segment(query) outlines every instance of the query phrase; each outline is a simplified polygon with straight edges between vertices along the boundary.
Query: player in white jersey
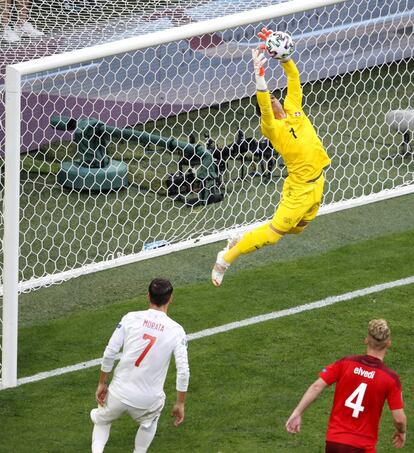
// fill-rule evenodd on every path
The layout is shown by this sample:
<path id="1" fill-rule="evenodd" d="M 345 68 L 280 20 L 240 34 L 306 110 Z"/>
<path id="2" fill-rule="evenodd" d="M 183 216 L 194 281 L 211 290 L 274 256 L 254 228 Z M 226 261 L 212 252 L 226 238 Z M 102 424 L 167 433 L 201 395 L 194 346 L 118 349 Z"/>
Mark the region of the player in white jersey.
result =
<path id="1" fill-rule="evenodd" d="M 163 389 L 171 357 L 174 353 L 177 372 L 176 384 L 177 398 L 172 413 L 176 427 L 184 421 L 184 404 L 189 381 L 189 371 L 186 335 L 184 329 L 166 314 L 172 299 L 173 287 L 168 280 L 157 278 L 150 283 L 148 294 L 150 305 L 148 310 L 127 313 L 122 319 L 115 330 L 104 352 L 96 398 L 99 408 L 91 410 L 91 418 L 94 424 L 92 439 L 92 453 L 102 453 L 108 440 L 112 422 L 126 412 L 140 424 L 135 439 L 134 453 L 146 453 L 155 435 L 159 416 L 164 406 L 165 396 Z M 106 378 L 111 371 L 116 357 L 122 347 L 122 354 L 109 387 L 106 383 Z"/>

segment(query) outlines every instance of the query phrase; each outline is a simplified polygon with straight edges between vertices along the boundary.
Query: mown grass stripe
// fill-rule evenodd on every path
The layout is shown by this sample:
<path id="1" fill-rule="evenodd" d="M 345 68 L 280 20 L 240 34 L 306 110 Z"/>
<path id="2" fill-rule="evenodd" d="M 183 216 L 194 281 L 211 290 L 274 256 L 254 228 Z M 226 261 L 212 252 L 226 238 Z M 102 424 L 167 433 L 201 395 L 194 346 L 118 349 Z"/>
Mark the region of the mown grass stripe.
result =
<path id="1" fill-rule="evenodd" d="M 188 334 L 188 340 L 190 341 L 214 335 L 221 333 L 271 320 L 288 316 L 324 307 L 338 303 L 380 292 L 389 289 L 409 285 L 414 283 L 414 276 L 372 286 L 335 296 L 331 296 L 321 300 L 266 314 L 252 317 L 239 321 L 229 323 L 219 326 L 202 330 L 194 333 Z M 101 358 L 100 358 L 72 365 L 45 372 L 38 373 L 34 375 L 18 379 L 17 386 L 35 382 L 68 373 L 78 371 L 100 365 Z M 5 389 L 0 386 L 0 390 Z"/>

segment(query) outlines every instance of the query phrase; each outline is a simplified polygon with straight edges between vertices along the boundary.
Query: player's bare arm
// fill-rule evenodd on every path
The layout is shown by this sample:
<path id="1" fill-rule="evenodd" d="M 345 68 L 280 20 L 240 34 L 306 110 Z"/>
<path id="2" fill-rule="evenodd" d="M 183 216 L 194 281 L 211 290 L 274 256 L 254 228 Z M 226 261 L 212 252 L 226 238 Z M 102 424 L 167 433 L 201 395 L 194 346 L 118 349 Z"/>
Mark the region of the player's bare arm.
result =
<path id="1" fill-rule="evenodd" d="M 189 370 L 187 346 L 187 339 L 184 334 L 180 339 L 174 350 L 174 354 L 177 372 L 176 381 L 176 401 L 172 411 L 172 415 L 174 418 L 174 425 L 179 426 L 184 420 L 184 410 L 186 394 L 188 386 L 190 374 Z"/>
<path id="2" fill-rule="evenodd" d="M 185 402 L 186 392 L 182 392 L 178 391 L 177 392 L 176 402 L 172 410 L 172 417 L 174 417 L 174 424 L 175 426 L 179 426 L 184 420 L 185 408 Z"/>
<path id="3" fill-rule="evenodd" d="M 393 435 L 393 446 L 396 448 L 400 448 L 404 447 L 406 439 L 406 435 L 407 423 L 405 414 L 404 409 L 398 409 L 396 410 L 392 410 L 393 421 L 394 423 L 395 431 Z"/>
<path id="4" fill-rule="evenodd" d="M 106 381 L 108 374 L 108 373 L 101 371 L 98 384 L 97 389 L 95 393 L 96 402 L 100 405 L 103 406 L 105 402 L 107 396 L 108 388 Z"/>
<path id="5" fill-rule="evenodd" d="M 316 400 L 323 391 L 327 386 L 326 382 L 322 378 L 318 378 L 307 390 L 287 421 L 286 424 L 286 429 L 289 433 L 294 434 L 299 433 L 301 428 L 301 418 L 304 412 L 311 403 Z"/>

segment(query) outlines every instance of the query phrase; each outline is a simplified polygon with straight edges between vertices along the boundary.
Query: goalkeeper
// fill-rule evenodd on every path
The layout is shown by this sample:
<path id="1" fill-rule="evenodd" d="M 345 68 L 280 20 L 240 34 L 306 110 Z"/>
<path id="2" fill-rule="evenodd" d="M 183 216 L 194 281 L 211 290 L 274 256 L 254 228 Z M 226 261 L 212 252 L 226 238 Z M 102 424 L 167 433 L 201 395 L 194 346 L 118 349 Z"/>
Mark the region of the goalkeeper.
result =
<path id="1" fill-rule="evenodd" d="M 279 101 L 273 94 L 269 93 L 264 75 L 267 60 L 260 49 L 253 49 L 252 54 L 257 87 L 257 101 L 261 116 L 261 127 L 263 135 L 267 137 L 276 151 L 282 156 L 288 171 L 288 175 L 284 183 L 281 200 L 272 220 L 264 225 L 244 234 L 241 239 L 237 238 L 230 239 L 227 247 L 218 253 L 216 261 L 212 271 L 212 281 L 215 286 L 220 286 L 226 270 L 240 255 L 249 253 L 268 245 L 275 245 L 287 234 L 300 234 L 316 216 L 323 196 L 324 176 L 324 170 L 331 162 L 314 128 L 302 109 L 302 91 L 298 69 L 293 61 L 289 57 L 281 61 L 283 69 L 287 77 L 287 95 L 283 105 Z M 259 36 L 263 41 L 273 32 L 263 28 Z"/>

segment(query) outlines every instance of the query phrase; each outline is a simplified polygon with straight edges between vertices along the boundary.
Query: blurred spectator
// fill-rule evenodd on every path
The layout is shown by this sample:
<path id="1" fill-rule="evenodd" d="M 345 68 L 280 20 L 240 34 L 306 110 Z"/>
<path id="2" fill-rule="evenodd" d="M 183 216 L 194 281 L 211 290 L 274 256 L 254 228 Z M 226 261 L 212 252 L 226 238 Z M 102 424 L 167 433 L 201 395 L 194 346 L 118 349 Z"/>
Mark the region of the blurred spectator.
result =
<path id="1" fill-rule="evenodd" d="M 0 0 L 1 22 L 3 29 L 2 39 L 10 43 L 17 42 L 24 36 L 31 37 L 39 37 L 44 35 L 44 33 L 36 28 L 29 20 L 29 12 L 31 4 L 31 0 Z M 17 12 L 17 19 L 13 27 L 11 23 L 11 13 L 14 2 Z"/>

